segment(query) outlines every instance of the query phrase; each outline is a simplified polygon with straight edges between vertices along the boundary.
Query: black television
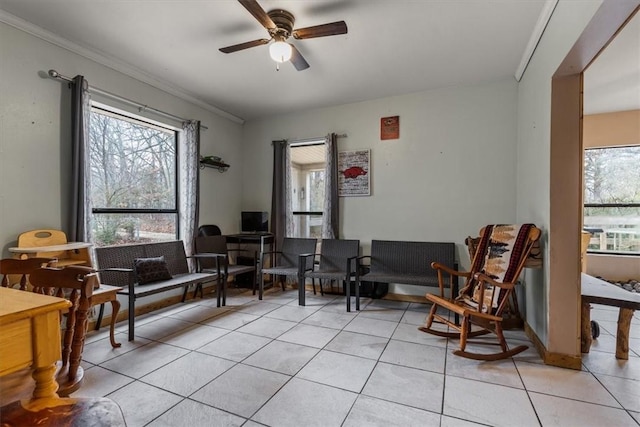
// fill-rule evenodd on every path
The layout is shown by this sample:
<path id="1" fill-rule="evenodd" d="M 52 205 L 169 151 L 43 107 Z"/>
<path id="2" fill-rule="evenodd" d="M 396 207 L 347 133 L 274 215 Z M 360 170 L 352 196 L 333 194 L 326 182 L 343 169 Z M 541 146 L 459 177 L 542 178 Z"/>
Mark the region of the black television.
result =
<path id="1" fill-rule="evenodd" d="M 246 233 L 263 233 L 268 232 L 268 212 L 243 211 L 241 214 L 241 232 Z"/>

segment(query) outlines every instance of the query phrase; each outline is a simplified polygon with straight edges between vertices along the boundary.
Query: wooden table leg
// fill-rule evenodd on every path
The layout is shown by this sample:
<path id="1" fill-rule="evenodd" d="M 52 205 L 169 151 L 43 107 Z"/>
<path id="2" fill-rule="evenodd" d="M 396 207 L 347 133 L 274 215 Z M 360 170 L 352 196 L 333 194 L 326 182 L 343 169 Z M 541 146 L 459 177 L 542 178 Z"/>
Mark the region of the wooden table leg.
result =
<path id="1" fill-rule="evenodd" d="M 589 353 L 590 347 L 592 342 L 591 327 L 590 316 L 590 312 L 591 308 L 589 303 L 583 301 L 581 305 L 581 353 Z"/>
<path id="2" fill-rule="evenodd" d="M 57 311 L 53 311 L 36 316 L 32 319 L 33 347 L 33 371 L 32 376 L 35 381 L 35 388 L 33 394 L 33 399 L 52 398 L 57 398 L 58 384 L 55 379 L 56 363 L 61 354 L 61 339 L 59 322 L 60 316 Z"/>
<path id="3" fill-rule="evenodd" d="M 115 298 L 110 301 L 111 302 L 112 310 L 110 325 L 110 341 L 113 348 L 121 347 L 121 343 L 117 343 L 115 340 L 115 326 L 117 319 L 117 315 L 119 311 L 121 305 L 119 301 Z"/>
<path id="4" fill-rule="evenodd" d="M 630 324 L 634 313 L 634 309 L 624 308 L 620 308 L 618 319 L 616 342 L 616 358 L 619 359 L 628 360 L 629 356 L 629 338 Z"/>

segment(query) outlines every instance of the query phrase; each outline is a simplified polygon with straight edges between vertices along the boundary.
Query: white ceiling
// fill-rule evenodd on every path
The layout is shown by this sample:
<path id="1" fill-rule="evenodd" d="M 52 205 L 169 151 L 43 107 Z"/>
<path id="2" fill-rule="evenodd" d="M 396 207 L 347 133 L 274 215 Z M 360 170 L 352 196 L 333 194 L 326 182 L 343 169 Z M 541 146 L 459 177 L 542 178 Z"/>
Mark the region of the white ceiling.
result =
<path id="1" fill-rule="evenodd" d="M 444 87 L 495 81 L 513 77 L 546 0 L 257 0 L 266 11 L 277 8 L 286 9 L 295 15 L 297 28 L 344 20 L 348 27 L 348 34 L 321 38 L 292 41 L 312 67 L 299 73 L 291 64 L 283 64 L 278 72 L 268 53 L 268 46 L 261 46 L 230 54 L 220 53 L 219 48 L 261 38 L 268 38 L 266 30 L 236 0 L 139 0 L 117 1 L 95 0 L 0 0 L 0 19 L 15 25 L 25 20 L 25 25 L 46 30 L 42 34 L 53 36 L 56 42 L 153 85 L 245 120 L 304 109 L 336 105 Z M 57 69 L 63 75 L 74 70 Z"/>

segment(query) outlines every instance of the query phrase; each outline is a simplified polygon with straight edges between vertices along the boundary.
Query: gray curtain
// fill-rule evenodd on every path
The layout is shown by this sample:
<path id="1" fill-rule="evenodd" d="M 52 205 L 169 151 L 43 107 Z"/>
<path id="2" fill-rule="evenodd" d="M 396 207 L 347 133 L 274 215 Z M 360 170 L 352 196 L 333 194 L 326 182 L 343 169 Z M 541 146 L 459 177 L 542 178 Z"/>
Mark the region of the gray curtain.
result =
<path id="1" fill-rule="evenodd" d="M 71 84 L 72 92 L 72 152 L 71 203 L 70 222 L 68 226 L 68 241 L 88 241 L 88 236 L 90 212 L 89 199 L 89 176 L 88 169 L 89 137 L 88 128 L 90 113 L 90 96 L 88 90 L 88 83 L 83 76 L 77 75 Z"/>
<path id="2" fill-rule="evenodd" d="M 181 151 L 178 157 L 180 161 L 179 169 L 180 173 L 179 209 L 180 225 L 180 235 L 185 244 L 185 248 L 188 256 L 192 254 L 199 221 L 199 184 L 200 134 L 200 121 L 194 120 L 183 122 L 182 130 L 179 137 L 179 146 Z"/>
<path id="3" fill-rule="evenodd" d="M 272 141 L 274 151 L 273 164 L 272 198 L 271 217 L 271 231 L 274 235 L 277 249 L 282 247 L 283 240 L 287 235 L 287 205 L 287 170 L 289 167 L 287 160 L 288 145 L 286 140 Z"/>
<path id="4" fill-rule="evenodd" d="M 323 214 L 323 218 L 322 237 L 326 239 L 335 239 L 339 238 L 339 212 L 338 181 L 338 169 L 337 165 L 338 161 L 337 138 L 337 134 L 333 133 L 328 135 L 325 143 L 326 151 L 325 184 L 325 196 Z"/>

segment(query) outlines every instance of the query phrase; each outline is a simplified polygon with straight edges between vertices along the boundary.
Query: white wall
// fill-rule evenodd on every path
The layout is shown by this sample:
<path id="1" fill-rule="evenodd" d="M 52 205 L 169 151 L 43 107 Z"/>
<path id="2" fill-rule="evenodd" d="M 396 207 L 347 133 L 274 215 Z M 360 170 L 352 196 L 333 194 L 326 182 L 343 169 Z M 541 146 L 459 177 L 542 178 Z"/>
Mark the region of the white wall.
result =
<path id="1" fill-rule="evenodd" d="M 272 140 L 318 137 L 332 132 L 349 134 L 338 140 L 339 151 L 371 148 L 371 196 L 340 198 L 340 238 L 360 239 L 364 254 L 368 254 L 371 239 L 455 242 L 464 267 L 470 265 L 464 240 L 469 235 L 476 235 L 482 226 L 489 223 L 508 223 L 516 220 L 516 156 L 517 84 L 513 78 L 504 81 L 472 86 L 447 88 L 266 118 L 245 123 L 243 138 L 243 169 L 242 208 L 248 210 L 271 210 L 272 162 Z M 380 117 L 400 115 L 400 139 L 380 141 Z M 393 291 L 422 294 L 424 290 L 402 287 Z"/>
<path id="2" fill-rule="evenodd" d="M 9 256 L 7 248 L 16 245 L 17 234 L 30 229 L 41 228 L 67 229 L 69 210 L 70 156 L 70 90 L 66 83 L 43 77 L 50 68 L 67 76 L 84 75 L 91 85 L 181 117 L 199 119 L 210 129 L 202 131 L 202 154 L 219 156 L 232 166 L 224 175 L 213 169 L 201 170 L 201 223 L 216 223 L 226 232 L 238 231 L 239 225 L 242 156 L 240 150 L 242 129 L 240 125 L 83 57 L 0 22 L 0 241 L 3 257 Z M 113 104 L 117 107 L 139 113 L 134 108 Z M 160 118 L 149 115 L 153 120 Z M 168 124 L 179 126 L 176 122 Z"/>
<path id="3" fill-rule="evenodd" d="M 225 233 L 239 231 L 241 175 L 241 125 L 62 48 L 0 22 L 0 241 L 3 257 L 11 256 L 7 249 L 15 245 L 18 234 L 31 229 L 46 228 L 68 230 L 71 151 L 70 146 L 71 131 L 70 110 L 71 91 L 66 83 L 45 77 L 47 70 L 54 69 L 70 78 L 81 73 L 93 86 L 180 117 L 199 120 L 210 129 L 201 131 L 201 154 L 221 156 L 231 167 L 224 175 L 213 169 L 201 169 L 200 224 L 211 223 L 219 225 Z M 180 289 L 141 300 L 139 306 L 180 294 Z M 94 96 L 96 100 L 141 115 L 135 108 Z M 111 307 L 107 304 L 105 314 L 110 315 Z M 148 118 L 162 120 L 156 116 L 147 114 Z M 120 302 L 126 308 L 126 297 Z M 166 123 L 179 127 L 180 123 Z"/>
<path id="4" fill-rule="evenodd" d="M 548 345 L 548 319 L 549 259 L 547 231 L 550 223 L 550 175 L 550 127 L 551 105 L 551 78 L 602 2 L 597 0 L 572 1 L 560 0 L 538 46 L 518 87 L 518 112 L 517 215 L 518 221 L 532 221 L 543 229 L 542 243 L 544 260 L 544 270 L 526 270 L 526 320 L 544 344 Z M 553 326 L 559 329 L 565 327 L 573 328 L 572 324 Z"/>

